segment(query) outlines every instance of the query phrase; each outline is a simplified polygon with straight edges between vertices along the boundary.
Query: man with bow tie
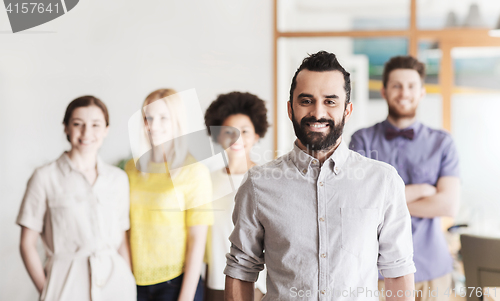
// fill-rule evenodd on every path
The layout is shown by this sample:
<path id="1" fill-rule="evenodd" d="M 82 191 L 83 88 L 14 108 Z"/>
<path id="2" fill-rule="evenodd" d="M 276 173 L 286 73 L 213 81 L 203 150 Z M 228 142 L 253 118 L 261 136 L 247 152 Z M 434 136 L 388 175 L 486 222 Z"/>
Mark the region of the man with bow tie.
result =
<path id="1" fill-rule="evenodd" d="M 388 116 L 386 120 L 370 127 L 359 130 L 353 134 L 350 144 L 350 148 L 368 157 L 388 163 L 394 166 L 405 183 L 405 192 L 408 209 L 412 217 L 412 228 L 414 252 L 414 260 L 417 271 L 415 275 L 415 290 L 423 290 L 422 297 L 415 300 L 447 300 L 445 293 L 451 286 L 452 260 L 442 231 L 439 217 L 443 216 L 454 217 L 458 211 L 460 186 L 458 154 L 450 134 L 444 131 L 430 128 L 416 120 L 416 112 L 420 101 L 425 95 L 425 89 L 423 85 L 425 74 L 425 65 L 411 56 L 399 56 L 391 58 L 385 65 L 383 76 L 383 86 L 381 93 L 388 103 Z M 429 298 L 428 291 L 438 292 L 438 296 Z M 380 280 L 378 285 L 384 285 Z"/>

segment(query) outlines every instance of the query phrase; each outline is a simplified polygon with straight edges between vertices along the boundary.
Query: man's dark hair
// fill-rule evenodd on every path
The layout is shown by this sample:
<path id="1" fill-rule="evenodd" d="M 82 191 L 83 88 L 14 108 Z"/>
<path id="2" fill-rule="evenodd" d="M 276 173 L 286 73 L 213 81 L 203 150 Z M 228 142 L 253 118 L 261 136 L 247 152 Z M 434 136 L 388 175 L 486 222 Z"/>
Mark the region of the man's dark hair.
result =
<path id="1" fill-rule="evenodd" d="M 417 71 L 421 79 L 423 85 L 425 78 L 425 64 L 419 61 L 415 58 L 411 56 L 397 56 L 391 58 L 385 65 L 383 73 L 383 87 L 386 89 L 389 78 L 390 73 L 396 69 L 409 69 Z"/>
<path id="2" fill-rule="evenodd" d="M 220 131 L 220 127 L 229 116 L 237 114 L 243 114 L 249 117 L 255 129 L 255 133 L 259 135 L 260 139 L 264 137 L 269 126 L 267 119 L 267 109 L 264 101 L 255 95 L 249 93 L 235 92 L 219 95 L 210 105 L 206 111 L 205 116 L 205 123 L 209 135 L 211 135 L 213 140 L 216 141 Z M 211 126 L 213 127 L 211 132 Z"/>
<path id="3" fill-rule="evenodd" d="M 335 54 L 324 51 L 320 51 L 310 55 L 303 60 L 301 64 L 298 68 L 293 77 L 290 90 L 290 94 L 289 99 L 290 103 L 293 103 L 293 94 L 296 87 L 297 83 L 296 79 L 299 72 L 305 69 L 311 71 L 323 72 L 324 71 L 339 71 L 343 74 L 344 80 L 344 87 L 346 94 L 346 106 L 350 101 L 351 86 L 350 81 L 350 75 L 339 63 Z"/>

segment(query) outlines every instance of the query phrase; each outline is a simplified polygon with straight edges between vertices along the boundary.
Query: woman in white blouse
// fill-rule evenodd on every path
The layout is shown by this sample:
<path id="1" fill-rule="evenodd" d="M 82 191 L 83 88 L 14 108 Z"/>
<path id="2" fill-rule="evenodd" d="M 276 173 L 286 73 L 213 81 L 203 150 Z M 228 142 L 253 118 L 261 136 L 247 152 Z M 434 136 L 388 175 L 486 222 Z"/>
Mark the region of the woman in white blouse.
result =
<path id="1" fill-rule="evenodd" d="M 22 227 L 20 249 L 25 266 L 40 295 L 40 300 L 66 300 L 79 301 L 120 300 L 131 301 L 136 300 L 136 290 L 134 278 L 132 274 L 126 231 L 129 227 L 129 187 L 127 175 L 121 170 L 105 163 L 98 157 L 98 151 L 108 132 L 109 120 L 107 108 L 100 100 L 92 96 L 83 96 L 72 101 L 67 107 L 63 122 L 66 136 L 71 145 L 71 149 L 63 154 L 56 160 L 36 169 L 28 183 L 17 220 L 18 224 Z M 47 258 L 44 265 L 36 250 L 36 242 L 41 235 Z"/>
<path id="2" fill-rule="evenodd" d="M 242 182 L 246 172 L 255 164 L 250 157 L 251 148 L 265 135 L 268 127 L 267 112 L 264 101 L 254 95 L 249 93 L 233 92 L 221 95 L 210 105 L 205 114 L 205 124 L 209 133 L 214 141 L 221 145 L 226 152 L 228 159 L 228 166 L 212 173 L 212 178 L 214 198 L 213 206 L 214 214 L 214 224 L 211 226 L 207 240 L 208 268 L 207 281 L 207 301 L 224 301 L 225 276 L 223 273 L 226 263 L 225 255 L 229 252 L 230 247 L 229 236 L 233 230 L 232 215 L 236 191 Z M 265 272 L 261 272 L 256 283 L 255 299 L 260 300 L 266 291 L 265 280 Z M 235 188 L 231 193 L 227 194 L 228 188 L 230 192 L 229 176 Z"/>

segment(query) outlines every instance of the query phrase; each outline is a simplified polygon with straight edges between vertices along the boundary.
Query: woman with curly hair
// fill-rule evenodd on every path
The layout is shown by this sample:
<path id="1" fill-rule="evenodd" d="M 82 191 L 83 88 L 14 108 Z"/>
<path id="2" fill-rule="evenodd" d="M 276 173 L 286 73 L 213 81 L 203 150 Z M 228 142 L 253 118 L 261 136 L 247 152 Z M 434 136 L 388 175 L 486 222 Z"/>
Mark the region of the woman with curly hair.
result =
<path id="1" fill-rule="evenodd" d="M 209 133 L 214 141 L 221 145 L 225 149 L 228 159 L 228 166 L 212 173 L 212 178 L 214 198 L 213 206 L 214 210 L 214 223 L 210 228 L 207 245 L 208 263 L 207 286 L 207 301 L 214 301 L 224 300 L 225 276 L 223 272 L 226 264 L 225 255 L 229 252 L 230 246 L 229 236 L 233 230 L 232 215 L 234 204 L 235 191 L 220 198 L 217 197 L 224 194 L 228 177 L 230 177 L 236 190 L 242 182 L 246 172 L 256 164 L 250 158 L 251 149 L 257 143 L 259 139 L 264 137 L 268 128 L 267 111 L 264 101 L 253 94 L 237 92 L 219 95 L 217 99 L 211 103 L 205 114 L 205 124 Z M 265 273 L 262 272 L 256 284 L 255 300 L 260 300 L 265 292 Z"/>

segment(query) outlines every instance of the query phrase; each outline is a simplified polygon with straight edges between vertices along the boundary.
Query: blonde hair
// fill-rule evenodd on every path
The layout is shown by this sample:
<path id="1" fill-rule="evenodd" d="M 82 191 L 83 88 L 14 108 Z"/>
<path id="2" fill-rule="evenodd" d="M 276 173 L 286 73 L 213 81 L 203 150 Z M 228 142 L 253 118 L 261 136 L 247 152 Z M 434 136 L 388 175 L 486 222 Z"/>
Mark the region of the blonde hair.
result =
<path id="1" fill-rule="evenodd" d="M 166 158 L 169 169 L 170 170 L 182 167 L 184 162 L 189 154 L 188 151 L 187 141 L 183 137 L 187 131 L 187 117 L 185 107 L 181 98 L 174 89 L 159 89 L 150 93 L 143 102 L 142 109 L 143 107 L 142 114 L 144 119 L 145 117 L 144 108 L 155 101 L 164 101 L 170 113 L 170 117 L 172 122 L 173 138 L 173 151 L 167 152 L 167 156 Z M 154 147 L 151 141 L 150 142 L 152 147 Z"/>

